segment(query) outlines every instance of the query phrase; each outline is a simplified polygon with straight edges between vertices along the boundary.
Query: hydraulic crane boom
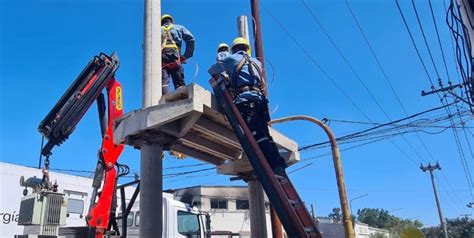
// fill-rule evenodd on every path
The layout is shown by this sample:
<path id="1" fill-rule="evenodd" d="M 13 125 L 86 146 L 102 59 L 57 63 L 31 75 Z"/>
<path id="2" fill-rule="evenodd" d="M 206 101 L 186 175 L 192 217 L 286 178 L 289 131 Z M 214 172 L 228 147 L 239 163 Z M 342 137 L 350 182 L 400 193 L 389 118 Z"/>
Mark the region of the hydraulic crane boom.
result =
<path id="1" fill-rule="evenodd" d="M 233 99 L 227 89 L 224 81 L 222 77 L 218 77 L 210 80 L 214 93 L 228 120 L 243 149 L 263 187 L 271 203 L 274 207 L 286 231 L 291 238 L 319 238 L 322 237 L 313 220 L 288 177 L 276 175 L 271 168 L 259 146 L 237 108 L 233 103 Z"/>
<path id="2" fill-rule="evenodd" d="M 123 145 L 113 143 L 113 124 L 114 120 L 123 115 L 122 88 L 120 84 L 115 78 L 115 73 L 119 66 L 119 60 L 116 54 L 108 55 L 101 53 L 92 59 L 56 104 L 39 125 L 39 130 L 42 135 L 48 139 L 47 143 L 42 149 L 41 153 L 48 158 L 52 153 L 53 146 L 58 146 L 68 139 L 81 119 L 92 104 L 93 102 L 97 100 L 102 137 L 102 144 L 100 149 L 98 161 L 93 182 L 93 192 L 91 200 L 91 205 L 86 220 L 89 227 L 89 237 L 102 237 L 110 227 L 109 223 L 111 214 L 114 212 L 112 208 L 117 178 L 117 161 L 123 149 Z M 105 88 L 107 92 L 107 104 L 108 114 L 105 113 L 106 104 L 102 92 Z"/>

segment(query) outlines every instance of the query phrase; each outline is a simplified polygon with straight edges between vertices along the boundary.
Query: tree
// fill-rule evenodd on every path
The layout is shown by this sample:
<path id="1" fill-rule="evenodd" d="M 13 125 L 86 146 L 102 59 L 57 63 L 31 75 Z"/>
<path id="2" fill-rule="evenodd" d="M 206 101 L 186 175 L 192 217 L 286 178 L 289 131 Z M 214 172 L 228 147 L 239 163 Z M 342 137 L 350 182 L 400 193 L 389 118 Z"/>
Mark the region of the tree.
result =
<path id="1" fill-rule="evenodd" d="M 451 238 L 474 238 L 474 220 L 467 218 L 457 218 L 453 219 L 448 219 L 447 222 L 448 236 Z M 442 237 L 442 231 L 439 225 L 438 226 L 430 227 L 422 229 L 423 233 L 425 234 L 427 238 L 435 238 Z"/>
<path id="2" fill-rule="evenodd" d="M 376 234 L 372 234 L 368 237 L 373 238 L 386 238 L 385 234 L 381 233 L 374 233 Z"/>
<path id="3" fill-rule="evenodd" d="M 420 228 L 424 225 L 418 220 L 412 221 L 407 219 L 403 219 L 389 214 L 387 210 L 382 209 L 366 208 L 363 209 L 359 209 L 357 213 L 357 218 L 360 222 L 368 224 L 369 226 L 388 230 L 397 235 L 401 233 L 405 229 L 411 227 Z"/>
<path id="4" fill-rule="evenodd" d="M 341 221 L 342 219 L 342 213 L 340 208 L 333 208 L 331 213 L 327 216 L 330 218 L 336 221 Z"/>

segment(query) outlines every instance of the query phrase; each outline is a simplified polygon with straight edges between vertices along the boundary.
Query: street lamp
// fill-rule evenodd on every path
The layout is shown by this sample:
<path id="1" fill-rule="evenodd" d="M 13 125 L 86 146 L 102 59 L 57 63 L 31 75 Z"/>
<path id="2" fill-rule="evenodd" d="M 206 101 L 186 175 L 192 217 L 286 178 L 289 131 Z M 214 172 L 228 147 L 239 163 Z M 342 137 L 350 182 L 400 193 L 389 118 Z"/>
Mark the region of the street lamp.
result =
<path id="1" fill-rule="evenodd" d="M 351 210 L 351 214 L 353 214 L 352 207 L 352 201 L 363 197 L 368 196 L 368 194 L 365 194 L 354 198 L 350 200 L 349 205 Z"/>

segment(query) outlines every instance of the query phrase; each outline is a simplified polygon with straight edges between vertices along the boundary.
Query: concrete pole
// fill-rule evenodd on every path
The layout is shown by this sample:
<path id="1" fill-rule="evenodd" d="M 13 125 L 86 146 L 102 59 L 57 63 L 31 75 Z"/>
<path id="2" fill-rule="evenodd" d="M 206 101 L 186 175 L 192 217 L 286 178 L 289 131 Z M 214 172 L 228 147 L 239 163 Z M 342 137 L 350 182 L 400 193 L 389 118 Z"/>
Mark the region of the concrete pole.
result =
<path id="1" fill-rule="evenodd" d="M 162 145 L 156 144 L 145 144 L 140 146 L 141 154 L 141 164 L 140 168 L 141 174 L 141 186 L 139 207 L 140 209 L 140 221 L 139 238 L 145 238 L 162 237 L 162 221 L 163 217 L 162 204 L 162 151 L 163 153 Z M 143 82 L 142 89 L 143 93 L 142 102 L 142 108 L 153 106 L 158 104 L 162 92 L 161 85 L 161 0 L 145 0 L 144 25 L 143 62 Z"/>
<path id="2" fill-rule="evenodd" d="M 441 170 L 441 166 L 440 168 L 438 161 L 436 164 L 436 165 L 427 164 L 429 165 L 425 167 L 422 165 L 421 164 L 420 169 L 424 172 L 429 171 L 431 179 L 436 203 L 438 211 L 438 213 L 440 221 L 440 225 L 444 235 L 444 238 L 448 238 L 447 228 L 446 223 L 443 217 L 442 212 L 441 205 L 439 200 L 436 186 L 434 178 L 433 171 L 438 169 Z"/>
<path id="3" fill-rule="evenodd" d="M 257 238 L 268 237 L 267 233 L 265 203 L 263 187 L 259 181 L 253 178 L 248 181 L 249 199 L 249 208 L 250 218 L 251 234 L 251 238 Z M 239 16 L 237 19 L 237 29 L 239 37 L 243 37 L 249 40 L 247 16 Z"/>
<path id="4" fill-rule="evenodd" d="M 257 238 L 268 237 L 267 232 L 267 227 L 266 218 L 264 193 L 263 188 L 261 184 L 258 180 L 254 179 L 248 181 L 249 199 L 250 225 L 251 234 L 251 238 Z"/>

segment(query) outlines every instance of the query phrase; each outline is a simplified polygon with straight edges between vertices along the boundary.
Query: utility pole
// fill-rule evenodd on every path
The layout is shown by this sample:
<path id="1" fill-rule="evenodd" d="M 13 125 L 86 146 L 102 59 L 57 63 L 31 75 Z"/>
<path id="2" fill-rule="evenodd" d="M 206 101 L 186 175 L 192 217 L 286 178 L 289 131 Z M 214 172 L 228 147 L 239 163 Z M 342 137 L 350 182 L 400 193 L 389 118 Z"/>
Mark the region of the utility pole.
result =
<path id="1" fill-rule="evenodd" d="M 139 207 L 140 209 L 140 221 L 139 238 L 145 238 L 162 237 L 162 221 L 163 217 L 162 208 L 162 155 L 163 151 L 162 144 L 151 142 L 140 145 L 141 155 L 140 161 L 141 183 Z M 161 82 L 161 0 L 144 0 L 144 32 L 143 55 L 143 79 L 142 92 L 143 90 L 142 105 L 142 109 L 157 105 L 162 95 Z"/>
<path id="2" fill-rule="evenodd" d="M 267 228 L 266 217 L 265 204 L 265 200 L 263 188 L 259 180 L 254 176 L 250 176 L 247 181 L 248 185 L 249 195 L 249 206 L 251 233 L 251 237 L 253 238 L 268 237 Z M 237 26 L 238 36 L 245 38 L 249 40 L 247 16 L 239 16 L 237 19 Z"/>
<path id="3" fill-rule="evenodd" d="M 470 77 L 465 77 L 467 78 L 463 78 L 462 82 L 457 84 L 453 84 L 448 80 L 448 86 L 444 86 L 441 80 L 442 79 L 438 79 L 438 84 L 439 88 L 437 90 L 433 84 L 429 92 L 422 91 L 421 94 L 423 96 L 429 95 L 437 93 L 447 93 L 459 100 L 465 103 L 469 106 L 471 113 L 474 113 L 474 78 Z M 474 37 L 474 11 L 473 13 L 474 6 L 474 2 L 471 0 L 457 0 L 452 2 L 454 9 L 456 9 L 460 16 L 459 16 L 461 23 L 462 27 L 458 33 L 464 35 L 462 44 L 466 46 L 466 51 L 471 51 L 467 53 L 472 57 L 474 52 L 474 48 L 468 46 L 473 43 Z M 465 91 L 463 97 L 458 96 L 455 89 L 460 89 L 458 90 Z M 473 74 L 473 68 L 468 69 L 468 75 Z M 472 64 L 473 58 L 468 59 L 468 61 Z"/>
<path id="4" fill-rule="evenodd" d="M 441 168 L 438 162 L 437 161 L 436 165 L 432 165 L 429 163 L 428 162 L 428 166 L 423 166 L 423 164 L 420 165 L 420 169 L 424 172 L 429 171 L 431 179 L 435 198 L 439 216 L 441 228 L 444 234 L 444 238 L 448 238 L 448 236 L 446 224 L 443 217 L 440 202 L 438 196 L 438 195 L 434 178 L 433 171 L 436 170 L 441 170 Z"/>
<path id="5" fill-rule="evenodd" d="M 250 0 L 251 5 L 252 19 L 254 34 L 254 46 L 256 57 L 261 63 L 262 67 L 262 73 L 265 84 L 264 90 L 264 94 L 268 99 L 268 89 L 265 66 L 265 60 L 263 50 L 262 30 L 259 11 L 259 0 Z M 272 238 L 283 238 L 283 231 L 281 222 L 272 205 L 270 203 L 270 213 L 272 232 Z"/>

